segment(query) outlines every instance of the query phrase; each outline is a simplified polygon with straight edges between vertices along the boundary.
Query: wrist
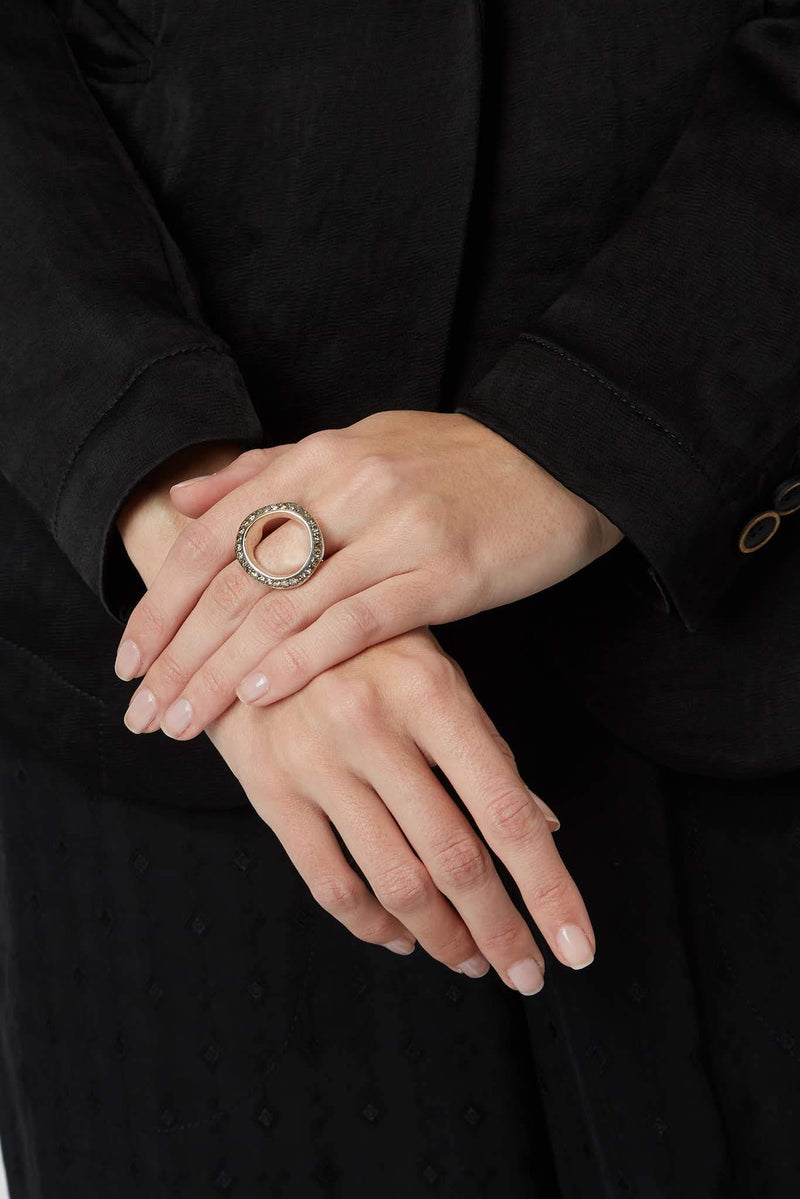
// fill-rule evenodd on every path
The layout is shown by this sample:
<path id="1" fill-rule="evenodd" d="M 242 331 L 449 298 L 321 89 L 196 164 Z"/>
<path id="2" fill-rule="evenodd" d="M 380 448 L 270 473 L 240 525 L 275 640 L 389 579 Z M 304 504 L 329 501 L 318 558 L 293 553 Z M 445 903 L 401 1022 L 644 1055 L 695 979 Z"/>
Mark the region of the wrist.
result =
<path id="1" fill-rule="evenodd" d="M 152 470 L 128 495 L 118 511 L 115 523 L 129 557 L 147 586 L 151 583 L 174 540 L 191 519 L 178 511 L 171 502 L 169 490 L 174 483 L 199 474 L 211 474 L 237 458 L 244 450 L 240 442 L 213 442 L 183 448 Z"/>

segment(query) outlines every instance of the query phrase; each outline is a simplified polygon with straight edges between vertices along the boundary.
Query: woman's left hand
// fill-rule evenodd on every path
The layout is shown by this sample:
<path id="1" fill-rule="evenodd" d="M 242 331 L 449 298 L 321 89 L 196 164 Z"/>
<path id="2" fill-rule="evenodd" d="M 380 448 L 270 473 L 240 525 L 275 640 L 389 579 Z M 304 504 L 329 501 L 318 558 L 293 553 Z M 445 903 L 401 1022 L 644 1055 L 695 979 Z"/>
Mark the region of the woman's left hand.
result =
<path id="1" fill-rule="evenodd" d="M 145 675 L 131 702 L 146 689 L 150 694 L 136 708 L 149 714 L 144 729 L 125 713 L 131 731 L 162 731 L 183 740 L 196 736 L 236 698 L 262 705 L 292 694 L 322 672 L 377 643 L 417 627 L 445 623 L 537 593 L 581 569 L 619 542 L 623 534 L 598 510 L 564 486 L 512 443 L 466 414 L 393 409 L 373 414 L 348 427 L 315 432 L 294 444 L 246 451 L 217 473 L 171 488 L 173 505 L 192 519 L 177 536 L 154 580 L 129 617 L 120 643 L 133 642 L 121 659 L 139 657 L 138 667 L 119 677 Z M 248 513 L 267 504 L 288 500 L 302 504 L 319 523 L 325 542 L 325 559 L 302 586 L 278 589 L 266 586 L 245 573 L 234 555 L 238 525 Z M 291 573 L 305 557 L 309 535 L 293 521 L 287 521 L 258 543 L 257 558 L 270 572 Z M 294 546 L 296 566 L 277 567 L 275 555 Z"/>

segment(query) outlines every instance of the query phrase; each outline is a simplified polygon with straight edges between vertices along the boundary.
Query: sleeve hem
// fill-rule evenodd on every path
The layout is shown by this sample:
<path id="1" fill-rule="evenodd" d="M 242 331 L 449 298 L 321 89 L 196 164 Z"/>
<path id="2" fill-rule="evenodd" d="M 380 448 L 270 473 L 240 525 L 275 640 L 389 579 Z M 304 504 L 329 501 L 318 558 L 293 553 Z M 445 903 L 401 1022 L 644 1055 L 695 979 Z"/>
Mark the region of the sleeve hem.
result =
<path id="1" fill-rule="evenodd" d="M 770 508 L 773 482 L 796 452 L 797 432 L 793 427 L 733 495 L 722 490 L 691 449 L 677 435 L 638 406 L 613 383 L 556 344 L 528 333 L 522 334 L 454 410 L 484 422 L 534 459 L 562 483 L 604 513 L 630 540 L 647 561 L 652 580 L 662 593 L 657 606 L 664 610 L 664 595 L 689 631 L 696 632 L 709 617 L 751 556 L 738 549 L 738 533 L 759 507 Z"/>
<path id="2" fill-rule="evenodd" d="M 132 594 L 143 595 L 144 585 L 126 554 L 114 521 L 125 499 L 141 479 L 181 449 L 209 441 L 240 440 L 246 449 L 263 443 L 263 429 L 233 356 L 210 345 L 191 345 L 162 355 L 139 368 L 75 449 L 63 477 L 53 520 L 52 535 L 107 611 L 118 623 L 126 621 Z"/>

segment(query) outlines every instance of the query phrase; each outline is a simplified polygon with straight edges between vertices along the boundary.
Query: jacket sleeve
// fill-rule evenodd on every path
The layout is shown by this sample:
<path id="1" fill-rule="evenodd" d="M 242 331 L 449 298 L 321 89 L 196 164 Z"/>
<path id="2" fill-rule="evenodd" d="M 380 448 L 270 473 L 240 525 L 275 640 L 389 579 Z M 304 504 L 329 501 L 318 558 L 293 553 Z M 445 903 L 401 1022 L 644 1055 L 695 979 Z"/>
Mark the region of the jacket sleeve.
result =
<path id="1" fill-rule="evenodd" d="M 133 588 L 143 589 L 114 523 L 119 507 L 138 481 L 181 448 L 208 441 L 241 440 L 243 446 L 261 444 L 262 426 L 228 345 L 206 325 L 187 264 L 133 164 L 89 88 L 59 22 L 44 0 L 3 1 L 0 59 L 0 471 L 38 512 L 57 544 L 112 617 L 123 623 Z"/>
<path id="2" fill-rule="evenodd" d="M 667 612 L 694 632 L 708 619 L 742 570 L 757 570 L 770 540 L 800 535 L 800 516 L 785 515 L 800 504 L 797 421 L 800 416 L 800 2 L 793 0 L 740 25 L 730 35 L 679 138 L 649 188 L 608 239 L 529 328 L 521 331 L 455 409 L 484 422 L 538 461 L 562 483 L 597 507 L 624 533 L 667 600 Z"/>

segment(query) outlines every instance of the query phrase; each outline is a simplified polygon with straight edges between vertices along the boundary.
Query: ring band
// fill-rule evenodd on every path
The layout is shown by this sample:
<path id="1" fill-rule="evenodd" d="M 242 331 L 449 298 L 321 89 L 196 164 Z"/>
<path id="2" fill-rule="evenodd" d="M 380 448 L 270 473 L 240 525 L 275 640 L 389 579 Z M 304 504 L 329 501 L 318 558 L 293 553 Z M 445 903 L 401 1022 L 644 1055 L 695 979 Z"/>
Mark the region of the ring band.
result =
<path id="1" fill-rule="evenodd" d="M 242 521 L 237 532 L 235 546 L 236 557 L 243 569 L 256 580 L 272 587 L 291 587 L 301 585 L 313 574 L 323 559 L 324 553 L 324 542 L 321 530 L 312 515 L 299 504 L 291 502 L 269 504 L 257 509 L 247 515 Z M 309 554 L 301 567 L 291 574 L 282 576 L 270 575 L 251 557 L 249 550 L 252 538 L 269 518 L 282 513 L 304 524 L 309 534 L 310 546 Z"/>

